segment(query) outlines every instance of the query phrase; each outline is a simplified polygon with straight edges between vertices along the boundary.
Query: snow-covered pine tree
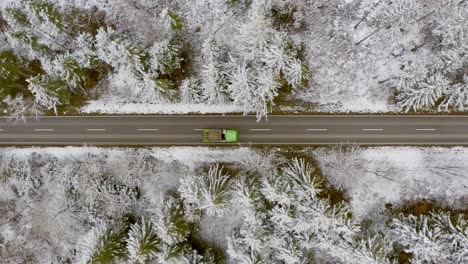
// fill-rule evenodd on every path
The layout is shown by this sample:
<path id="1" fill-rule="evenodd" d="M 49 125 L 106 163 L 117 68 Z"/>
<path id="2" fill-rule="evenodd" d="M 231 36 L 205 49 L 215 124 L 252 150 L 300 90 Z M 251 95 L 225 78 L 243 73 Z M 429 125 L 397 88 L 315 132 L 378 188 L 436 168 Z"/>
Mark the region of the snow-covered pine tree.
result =
<path id="1" fill-rule="evenodd" d="M 116 70 L 122 67 L 138 68 L 142 67 L 140 63 L 141 59 L 144 55 L 141 49 L 125 39 L 110 28 L 99 28 L 96 37 L 96 49 L 99 59 L 112 66 Z"/>
<path id="2" fill-rule="evenodd" d="M 94 36 L 87 32 L 80 32 L 75 39 L 75 43 L 76 48 L 73 53 L 73 57 L 77 60 L 78 64 L 85 68 L 94 68 L 98 62 L 98 57 L 96 51 L 95 44 L 95 40 Z"/>
<path id="3" fill-rule="evenodd" d="M 0 52 L 0 85 L 1 87 L 0 92 L 0 96 L 4 98 L 9 95 L 15 97 L 21 93 L 23 88 L 25 88 L 17 84 L 17 82 L 21 77 L 21 60 L 10 50 L 5 50 Z"/>
<path id="4" fill-rule="evenodd" d="M 407 112 L 412 109 L 416 111 L 422 109 L 426 109 L 435 106 L 436 102 L 450 89 L 450 82 L 444 75 L 444 74 L 438 66 L 443 62 L 439 60 L 433 62 L 432 66 L 416 64 L 408 67 L 405 71 L 405 75 L 401 76 L 397 83 L 397 88 L 399 91 L 397 98 L 399 100 L 398 105 L 399 107 Z"/>
<path id="5" fill-rule="evenodd" d="M 447 92 L 446 91 L 445 97 L 438 107 L 439 111 L 446 111 L 449 109 L 454 109 L 460 111 L 465 111 L 468 105 L 468 74 L 463 76 L 461 83 L 453 84 Z"/>
<path id="6" fill-rule="evenodd" d="M 68 101 L 70 95 L 68 90 L 65 84 L 61 81 L 52 78 L 46 75 L 37 75 L 39 76 L 29 78 L 26 80 L 28 83 L 28 88 L 34 96 L 36 104 L 43 107 L 47 110 L 53 110 L 57 115 L 57 106 Z"/>
<path id="7" fill-rule="evenodd" d="M 210 166 L 208 173 L 205 175 L 193 177 L 186 177 L 181 179 L 181 184 L 178 190 L 180 193 L 186 207 L 191 213 L 191 216 L 196 210 L 201 210 L 208 215 L 215 216 L 221 216 L 230 208 L 231 198 L 232 184 L 229 178 L 229 175 L 223 173 L 223 168 L 218 165 Z"/>
<path id="8" fill-rule="evenodd" d="M 152 220 L 156 231 L 161 240 L 167 245 L 175 245 L 184 242 L 192 231 L 193 227 L 193 223 L 187 218 L 183 202 L 179 198 L 168 196 L 161 200 L 160 204 L 156 207 L 158 208 L 155 215 L 152 216 Z"/>
<path id="9" fill-rule="evenodd" d="M 436 9 L 434 13 L 434 27 L 431 33 L 431 37 L 437 37 L 440 44 L 436 46 L 432 49 L 433 53 L 429 56 L 424 56 L 420 62 L 416 62 L 406 67 L 403 75 L 398 77 L 396 82 L 396 86 L 399 92 L 397 99 L 399 100 L 398 104 L 404 111 L 426 109 L 437 107 L 437 111 L 446 111 L 455 110 L 464 111 L 468 105 L 466 83 L 464 69 L 468 63 L 465 55 L 468 51 L 467 39 L 468 17 L 468 4 L 457 1 L 448 1 L 448 3 L 444 3 L 443 8 Z"/>
<path id="10" fill-rule="evenodd" d="M 230 60 L 227 67 L 228 71 L 228 91 L 230 96 L 234 103 L 243 107 L 245 114 L 252 112 L 256 113 L 258 120 L 266 116 L 271 110 L 280 87 L 280 77 L 283 72 L 284 81 L 296 90 L 308 77 L 307 67 L 303 66 L 299 59 L 298 52 L 301 42 L 299 38 L 291 36 L 285 32 L 275 29 L 272 24 L 271 15 L 273 5 L 273 1 L 254 1 L 249 6 L 248 15 L 245 22 L 239 28 L 233 44 L 234 49 L 230 53 Z"/>
<path id="11" fill-rule="evenodd" d="M 405 248 L 405 252 L 412 253 L 412 262 L 417 263 L 436 263 L 443 262 L 450 263 L 450 255 L 446 247 L 447 246 L 442 239 L 442 234 L 440 228 L 434 228 L 431 217 L 424 215 L 418 216 L 410 215 L 408 216 L 400 215 L 400 217 L 393 219 L 393 231 L 397 241 L 401 245 Z"/>
<path id="12" fill-rule="evenodd" d="M 199 255 L 197 251 L 193 249 L 187 244 L 181 244 L 173 245 L 163 244 L 161 247 L 161 251 L 157 253 L 155 263 L 162 264 L 194 264 L 192 263 L 201 264 L 214 264 L 213 260 L 208 258 L 205 260 L 203 256 Z"/>
<path id="13" fill-rule="evenodd" d="M 47 60 L 43 61 L 42 65 L 49 75 L 57 79 L 63 80 L 71 91 L 74 92 L 79 88 L 83 89 L 83 85 L 87 74 L 87 69 L 77 61 L 74 57 L 69 54 L 62 55 L 58 55 L 55 59 L 51 61 Z"/>
<path id="14" fill-rule="evenodd" d="M 209 37 L 203 42 L 202 49 L 203 68 L 201 72 L 201 76 L 203 92 L 203 97 L 205 102 L 212 104 L 221 104 L 226 103 L 228 99 L 227 96 L 226 85 L 227 79 L 225 66 L 222 60 L 223 54 L 221 48 L 213 37 Z"/>
<path id="15" fill-rule="evenodd" d="M 80 242 L 78 257 L 77 262 L 81 264 L 92 263 L 114 263 L 122 260 L 126 256 L 126 252 L 124 238 L 126 234 L 121 231 L 125 230 L 113 230 L 102 223 L 88 232 L 88 233 Z"/>
<path id="16" fill-rule="evenodd" d="M 28 98 L 24 98 L 23 95 L 19 95 L 13 98 L 11 96 L 7 96 L 3 101 L 7 106 L 7 112 L 9 119 L 16 123 L 19 122 L 26 122 L 26 118 L 32 116 L 37 118 L 44 114 L 44 109 L 40 106 L 36 104 L 34 100 Z"/>
<path id="17" fill-rule="evenodd" d="M 364 247 L 358 241 L 359 224 L 352 219 L 349 206 L 341 203 L 331 205 L 330 200 L 318 197 L 321 188 L 320 183 L 312 167 L 302 160 L 293 160 L 290 164 L 267 176 L 259 178 L 260 183 L 244 180 L 236 182 L 235 194 L 244 206 L 244 221 L 239 230 L 233 232 L 228 239 L 228 253 L 232 261 L 243 261 L 248 264 L 257 261 L 264 261 L 300 263 L 307 260 L 311 255 L 318 255 L 325 261 L 344 263 L 362 263 L 362 258 L 356 257 L 357 253 L 367 257 L 371 260 L 380 257 L 382 253 L 375 251 L 375 247 Z M 390 246 L 386 245 L 382 252 L 388 252 Z M 261 191 L 255 194 L 255 190 Z"/>
<path id="18" fill-rule="evenodd" d="M 397 243 L 404 247 L 404 251 L 412 254 L 412 262 L 417 263 L 443 262 L 448 263 L 463 263 L 468 261 L 468 221 L 461 215 L 454 215 L 444 212 L 432 212 L 428 215 L 422 215 L 418 216 L 410 215 L 406 216 L 402 215 L 393 220 L 392 227 Z"/>
<path id="19" fill-rule="evenodd" d="M 441 232 L 441 237 L 448 246 L 445 248 L 450 250 L 451 259 L 455 262 L 461 263 L 468 262 L 468 222 L 462 214 L 458 215 L 451 215 L 450 213 L 446 213 L 442 212 L 438 213 L 432 212 L 431 216 L 434 222 L 434 227 L 438 228 Z"/>
<path id="20" fill-rule="evenodd" d="M 203 101 L 203 91 L 201 83 L 201 81 L 195 78 L 189 78 L 183 80 L 179 88 L 180 92 L 181 101 L 185 103 L 199 103 Z"/>
<path id="21" fill-rule="evenodd" d="M 300 188 L 299 190 L 295 190 L 296 193 L 301 194 L 300 200 L 301 199 L 305 200 L 310 199 L 314 199 L 322 191 L 321 186 L 321 181 L 317 176 L 313 167 L 303 159 L 294 158 L 283 170 L 283 172 L 293 184 L 293 188 Z"/>
<path id="22" fill-rule="evenodd" d="M 246 154 L 242 156 L 238 162 L 242 165 L 242 169 L 249 174 L 255 174 L 257 173 L 261 175 L 265 175 L 271 172 L 271 170 L 275 168 L 284 163 L 284 160 L 272 150 L 263 150 L 253 149 L 249 147 Z"/>
<path id="23" fill-rule="evenodd" d="M 153 228 L 152 222 L 142 217 L 141 222 L 133 224 L 130 228 L 126 242 L 127 243 L 126 247 L 127 247 L 128 258 L 130 262 L 135 263 L 143 264 L 151 260 L 155 257 L 157 252 L 160 251 L 160 240 L 157 236 Z"/>
<path id="24" fill-rule="evenodd" d="M 358 240 L 357 245 L 354 250 L 353 261 L 358 262 L 365 264 L 387 264 L 391 263 L 388 257 L 389 253 L 392 248 L 391 241 L 383 236 L 378 234 L 378 235 L 366 237 Z"/>
<path id="25" fill-rule="evenodd" d="M 180 49 L 182 48 L 177 44 L 175 40 L 168 39 L 159 42 L 155 42 L 153 46 L 152 46 L 150 50 L 151 60 L 151 67 L 158 72 L 163 75 L 170 74 L 175 70 L 180 68 L 182 59 Z"/>
<path id="26" fill-rule="evenodd" d="M 158 64 L 148 68 L 147 55 L 143 50 L 121 36 L 111 29 L 100 28 L 96 37 L 96 44 L 97 54 L 100 59 L 113 67 L 115 74 L 111 75 L 114 92 L 129 101 L 152 102 L 157 102 L 163 99 L 163 95 L 170 93 L 170 86 L 164 85 L 168 83 L 158 79 L 159 74 L 178 66 L 173 64 L 174 62 L 173 55 L 170 51 L 168 43 L 163 42 L 155 44 L 157 48 L 157 54 L 150 54 L 158 60 Z"/>

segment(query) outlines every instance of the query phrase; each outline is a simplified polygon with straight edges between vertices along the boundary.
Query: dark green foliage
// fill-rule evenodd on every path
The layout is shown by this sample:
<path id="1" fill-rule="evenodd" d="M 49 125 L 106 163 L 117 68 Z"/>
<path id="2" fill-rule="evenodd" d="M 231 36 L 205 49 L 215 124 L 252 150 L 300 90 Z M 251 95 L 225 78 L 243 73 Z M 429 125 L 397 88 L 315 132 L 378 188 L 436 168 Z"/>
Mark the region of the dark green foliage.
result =
<path id="1" fill-rule="evenodd" d="M 64 71 L 64 75 L 62 78 L 66 81 L 68 85 L 71 90 L 75 90 L 78 87 L 82 87 L 86 78 L 87 78 L 88 69 L 86 68 L 81 67 L 78 62 L 74 58 L 70 57 L 64 57 L 61 61 L 62 67 Z"/>
<path id="2" fill-rule="evenodd" d="M 59 30 L 63 30 L 65 27 L 63 23 L 62 15 L 58 9 L 54 6 L 54 4 L 47 1 L 37 0 L 33 0 L 29 2 L 30 7 L 32 8 L 38 18 L 43 21 L 47 20 L 51 23 L 55 25 Z M 46 18 L 43 17 L 45 16 Z"/>
<path id="3" fill-rule="evenodd" d="M 71 93 L 69 89 L 67 88 L 67 84 L 62 80 L 53 78 L 47 75 L 42 75 L 29 79 L 28 81 L 42 87 L 48 91 L 49 91 L 54 94 L 55 94 L 61 104 L 67 104 L 69 101 L 71 97 Z"/>
<path id="4" fill-rule="evenodd" d="M 100 10 L 95 7 L 88 11 L 85 11 L 75 7 L 72 7 L 63 14 L 63 18 L 67 25 L 67 32 L 72 36 L 76 37 L 79 33 L 83 32 L 87 32 L 94 36 L 96 35 L 99 28 L 102 27 L 106 27 L 105 19 L 106 13 Z"/>
<path id="5" fill-rule="evenodd" d="M 169 74 L 179 68 L 180 68 L 180 62 L 182 61 L 181 54 L 180 46 L 172 42 L 169 42 L 166 47 L 163 51 L 158 58 L 158 62 L 160 65 L 160 70 L 162 74 Z"/>
<path id="6" fill-rule="evenodd" d="M 123 259 L 126 255 L 126 250 L 125 239 L 127 232 L 127 228 L 122 228 L 122 227 L 115 230 L 111 229 L 108 230 L 100 237 L 93 254 L 89 262 L 94 264 L 115 263 L 119 259 Z"/>
<path id="7" fill-rule="evenodd" d="M 29 26 L 31 25 L 28 18 L 27 14 L 25 13 L 21 10 L 17 8 L 7 8 L 6 10 L 7 14 L 13 18 L 18 24 L 25 26 Z"/>
<path id="8" fill-rule="evenodd" d="M 171 28 L 175 31 L 181 31 L 183 28 L 183 23 L 181 18 L 172 11 L 170 10 L 168 10 L 168 15 L 171 20 Z"/>
<path id="9" fill-rule="evenodd" d="M 171 80 L 167 79 L 154 79 L 154 80 L 158 87 L 159 87 L 167 91 L 174 89 L 174 84 Z"/>
<path id="10" fill-rule="evenodd" d="M 172 233 L 175 233 L 180 235 L 184 237 L 187 237 L 192 231 L 194 227 L 194 223 L 187 221 L 186 219 L 183 202 L 179 200 L 173 205 L 176 205 L 171 207 L 169 211 L 168 222 L 172 224 Z"/>
<path id="11" fill-rule="evenodd" d="M 298 11 L 297 10 L 295 6 L 291 5 L 288 3 L 284 3 L 272 7 L 271 13 L 273 18 L 272 20 L 275 27 L 275 28 L 279 29 L 292 26 L 295 20 L 294 19 L 294 13 Z"/>
<path id="12" fill-rule="evenodd" d="M 138 244 L 138 251 L 140 255 L 146 256 L 150 256 L 155 253 L 160 251 L 160 248 L 159 248 L 161 241 L 156 234 L 154 230 L 153 225 L 150 221 L 146 221 L 142 219 L 140 224 L 133 225 L 131 228 L 129 233 L 130 237 L 128 244 L 133 243 Z"/>
<path id="13" fill-rule="evenodd" d="M 19 31 L 11 34 L 12 37 L 17 39 L 25 44 L 27 44 L 31 46 L 31 48 L 39 53 L 45 54 L 49 54 L 51 51 L 51 49 L 45 45 L 39 43 L 39 38 L 35 36 L 29 36 L 27 32 L 23 31 Z"/>
<path id="14" fill-rule="evenodd" d="M 21 59 L 16 56 L 11 50 L 7 50 L 0 53 L 0 96 L 3 97 L 9 96 L 14 97 L 26 91 L 27 91 L 27 84 L 25 80 L 25 72 L 30 73 L 28 72 L 34 73 L 33 69 L 24 68 L 22 64 Z"/>
<path id="15" fill-rule="evenodd" d="M 7 50 L 0 53 L 0 78 L 9 80 L 14 81 L 20 78 L 20 74 L 19 70 L 20 64 L 18 57 L 10 50 Z"/>

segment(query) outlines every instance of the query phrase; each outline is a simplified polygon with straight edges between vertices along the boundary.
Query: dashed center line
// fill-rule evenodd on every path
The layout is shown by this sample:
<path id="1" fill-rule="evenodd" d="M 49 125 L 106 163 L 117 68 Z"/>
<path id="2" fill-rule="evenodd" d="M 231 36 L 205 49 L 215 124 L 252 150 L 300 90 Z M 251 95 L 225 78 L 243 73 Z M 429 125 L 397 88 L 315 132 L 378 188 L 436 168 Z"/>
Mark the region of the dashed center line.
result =
<path id="1" fill-rule="evenodd" d="M 47 132 L 54 131 L 54 129 L 34 129 L 34 131 L 41 132 Z"/>
<path id="2" fill-rule="evenodd" d="M 438 129 L 430 128 L 422 128 L 420 129 L 415 129 L 418 131 L 434 131 Z"/>
<path id="3" fill-rule="evenodd" d="M 205 129 L 203 129 L 194 129 L 194 131 L 201 131 Z"/>
<path id="4" fill-rule="evenodd" d="M 158 131 L 158 129 L 137 129 L 140 131 Z"/>
<path id="5" fill-rule="evenodd" d="M 251 129 L 249 130 L 256 131 L 269 131 L 273 129 Z"/>
<path id="6" fill-rule="evenodd" d="M 320 128 L 316 128 L 318 129 L 306 129 L 309 131 L 326 131 L 329 129 Z"/>
<path id="7" fill-rule="evenodd" d="M 86 129 L 89 131 L 106 131 L 106 129 Z"/>
<path id="8" fill-rule="evenodd" d="M 384 129 L 378 128 L 368 128 L 364 129 L 361 130 L 365 131 L 381 131 Z"/>
<path id="9" fill-rule="evenodd" d="M 4 131 L 4 129 L 0 129 L 0 131 Z"/>

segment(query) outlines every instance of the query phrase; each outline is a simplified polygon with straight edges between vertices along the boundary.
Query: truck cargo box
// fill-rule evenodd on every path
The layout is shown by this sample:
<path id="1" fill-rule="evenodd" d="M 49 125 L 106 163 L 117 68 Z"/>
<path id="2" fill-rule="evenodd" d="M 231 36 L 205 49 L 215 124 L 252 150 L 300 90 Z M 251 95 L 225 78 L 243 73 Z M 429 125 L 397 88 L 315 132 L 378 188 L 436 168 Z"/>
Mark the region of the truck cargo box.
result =
<path id="1" fill-rule="evenodd" d="M 237 130 L 229 129 L 204 129 L 203 132 L 203 142 L 209 143 L 224 142 L 230 143 L 233 142 L 237 142 L 238 138 L 237 137 Z"/>

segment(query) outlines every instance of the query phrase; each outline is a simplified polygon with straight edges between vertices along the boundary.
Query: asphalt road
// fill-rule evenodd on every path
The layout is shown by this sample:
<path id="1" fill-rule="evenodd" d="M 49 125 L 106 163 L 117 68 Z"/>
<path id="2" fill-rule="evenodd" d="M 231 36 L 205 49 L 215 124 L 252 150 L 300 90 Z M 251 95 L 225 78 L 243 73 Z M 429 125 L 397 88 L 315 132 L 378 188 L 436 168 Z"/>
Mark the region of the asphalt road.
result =
<path id="1" fill-rule="evenodd" d="M 5 118 L 0 118 L 0 145 L 207 145 L 201 142 L 203 128 L 230 128 L 239 130 L 239 144 L 274 144 L 283 145 L 306 144 L 312 145 L 319 144 L 329 144 L 352 143 L 374 145 L 398 145 L 403 144 L 426 145 L 468 145 L 468 116 L 364 116 L 312 115 L 310 116 L 269 116 L 267 121 L 256 122 L 255 117 L 251 116 L 132 116 L 44 117 L 39 120 L 31 119 L 24 123 L 13 124 Z"/>

